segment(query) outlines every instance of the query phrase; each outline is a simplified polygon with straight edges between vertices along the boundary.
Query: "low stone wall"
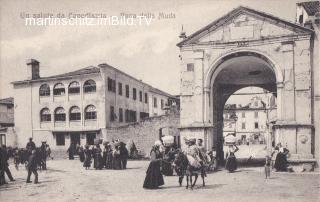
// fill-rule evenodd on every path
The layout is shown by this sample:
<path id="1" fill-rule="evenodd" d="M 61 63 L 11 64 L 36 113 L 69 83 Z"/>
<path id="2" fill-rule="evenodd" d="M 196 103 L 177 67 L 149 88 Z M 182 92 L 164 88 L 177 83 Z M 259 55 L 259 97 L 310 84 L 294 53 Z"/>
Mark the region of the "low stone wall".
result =
<path id="1" fill-rule="evenodd" d="M 126 143 L 130 141 L 134 142 L 141 156 L 148 156 L 151 148 L 155 141 L 159 139 L 160 135 L 160 128 L 170 128 L 169 131 L 170 135 L 179 136 L 179 131 L 177 127 L 180 125 L 180 117 L 178 113 L 169 113 L 171 114 L 159 116 L 147 118 L 140 122 L 127 125 L 115 128 L 107 128 L 107 140 L 110 141 L 118 139 Z"/>

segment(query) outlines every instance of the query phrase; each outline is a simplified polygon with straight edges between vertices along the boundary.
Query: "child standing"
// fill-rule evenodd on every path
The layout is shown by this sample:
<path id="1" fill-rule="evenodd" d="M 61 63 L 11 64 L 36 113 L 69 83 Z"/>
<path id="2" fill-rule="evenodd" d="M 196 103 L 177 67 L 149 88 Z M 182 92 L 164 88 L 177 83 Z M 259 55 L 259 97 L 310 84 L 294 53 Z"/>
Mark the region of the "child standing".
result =
<path id="1" fill-rule="evenodd" d="M 270 179 L 270 174 L 271 170 L 270 165 L 271 167 L 271 158 L 268 154 L 266 157 L 265 168 L 265 178 L 266 180 L 269 176 Z"/>

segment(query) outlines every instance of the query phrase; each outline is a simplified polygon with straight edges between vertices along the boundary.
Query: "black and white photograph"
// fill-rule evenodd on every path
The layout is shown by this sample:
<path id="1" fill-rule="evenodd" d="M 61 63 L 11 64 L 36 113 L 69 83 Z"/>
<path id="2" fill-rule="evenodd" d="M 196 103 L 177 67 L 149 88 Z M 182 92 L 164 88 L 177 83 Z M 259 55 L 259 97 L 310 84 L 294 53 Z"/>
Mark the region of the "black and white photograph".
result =
<path id="1" fill-rule="evenodd" d="M 130 202 L 320 202 L 320 0 L 91 0 L 0 0 L 0 202 L 84 202 L 89 201 Z"/>

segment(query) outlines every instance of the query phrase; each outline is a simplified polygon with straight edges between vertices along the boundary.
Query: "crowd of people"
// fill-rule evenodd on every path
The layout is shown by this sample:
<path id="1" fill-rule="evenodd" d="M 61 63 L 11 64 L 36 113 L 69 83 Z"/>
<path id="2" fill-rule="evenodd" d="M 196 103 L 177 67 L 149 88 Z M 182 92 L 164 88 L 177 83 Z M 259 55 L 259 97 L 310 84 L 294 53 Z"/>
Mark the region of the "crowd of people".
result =
<path id="1" fill-rule="evenodd" d="M 36 147 L 36 144 L 34 143 L 32 138 L 29 138 L 29 142 L 27 143 L 25 148 L 7 148 L 4 144 L 0 149 L 0 185 L 7 184 L 5 177 L 5 173 L 10 181 L 15 181 L 13 177 L 9 168 L 9 164 L 8 162 L 9 158 L 13 158 L 13 161 L 16 169 L 18 170 L 20 164 L 25 165 L 28 172 L 26 182 L 31 183 L 30 177 L 33 173 L 35 177 L 34 179 L 34 183 L 38 183 L 38 175 L 37 170 L 47 170 L 46 162 L 47 158 L 51 156 L 51 150 L 49 146 L 46 142 L 42 142 L 40 147 Z"/>
<path id="2" fill-rule="evenodd" d="M 103 144 L 103 148 L 101 148 L 100 144 L 96 144 L 90 147 L 89 145 L 85 145 L 85 147 L 80 146 L 76 144 L 76 148 L 72 143 L 68 149 L 69 157 L 70 161 L 74 159 L 74 155 L 78 155 L 81 163 L 82 161 L 84 169 L 90 169 L 93 161 L 93 168 L 99 170 L 104 169 L 102 168 L 109 169 L 113 169 L 118 170 L 127 168 L 127 161 L 129 156 L 129 152 L 127 148 L 126 149 L 126 144 L 118 140 L 111 142 L 106 142 Z"/>

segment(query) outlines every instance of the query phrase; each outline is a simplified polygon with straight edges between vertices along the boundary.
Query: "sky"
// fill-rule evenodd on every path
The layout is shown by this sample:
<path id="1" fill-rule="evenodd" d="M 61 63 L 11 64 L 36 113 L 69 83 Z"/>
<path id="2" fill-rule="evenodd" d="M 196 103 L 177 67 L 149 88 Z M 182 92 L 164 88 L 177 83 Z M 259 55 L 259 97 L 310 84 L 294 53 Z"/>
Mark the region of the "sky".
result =
<path id="1" fill-rule="evenodd" d="M 182 24 L 187 35 L 189 35 L 237 7 L 241 5 L 271 14 L 291 22 L 295 22 L 295 13 L 297 0 L 209 0 L 142 0 L 138 1 L 128 0 L 117 1 L 113 0 L 71 0 L 67 1 L 61 0 L 42 1 L 38 0 L 0 0 L 0 97 L 15 96 L 10 82 L 27 79 L 27 72 L 26 59 L 34 58 L 40 62 L 40 76 L 49 76 L 63 73 L 86 67 L 91 65 L 96 66 L 102 63 L 107 63 L 153 86 L 172 94 L 176 95 L 180 93 L 180 71 L 179 48 L 175 45 L 180 41 L 179 36 Z M 42 14 L 51 13 L 56 16 L 60 13 L 67 15 L 72 14 L 102 14 L 118 16 L 122 14 L 142 14 L 155 16 L 150 25 L 144 24 L 135 26 L 125 25 L 77 26 L 25 26 L 24 14 Z M 159 16 L 166 16 L 166 18 L 159 18 Z"/>

